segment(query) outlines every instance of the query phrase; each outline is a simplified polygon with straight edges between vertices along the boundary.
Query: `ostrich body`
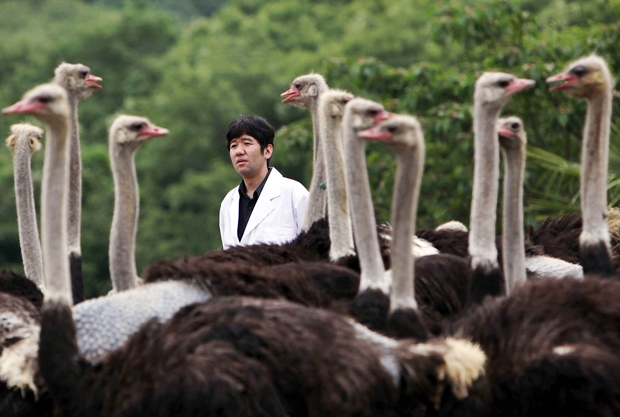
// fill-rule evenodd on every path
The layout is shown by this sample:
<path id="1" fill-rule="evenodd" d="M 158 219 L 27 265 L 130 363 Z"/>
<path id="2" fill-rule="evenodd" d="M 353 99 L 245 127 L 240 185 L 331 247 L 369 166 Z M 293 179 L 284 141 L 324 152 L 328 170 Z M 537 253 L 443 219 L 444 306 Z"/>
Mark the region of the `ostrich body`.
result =
<path id="1" fill-rule="evenodd" d="M 14 178 L 20 245 L 25 274 L 30 279 L 41 289 L 43 285 L 43 272 L 41 251 L 34 198 L 31 168 L 31 155 L 40 149 L 43 130 L 35 126 L 27 124 L 16 124 L 11 126 L 11 134 L 6 141 L 7 145 L 13 154 L 14 164 Z"/>
<path id="2" fill-rule="evenodd" d="M 324 79 L 320 74 L 312 73 L 295 78 L 292 83 L 290 89 L 281 94 L 284 98 L 283 103 L 291 104 L 295 106 L 309 109 L 311 113 L 313 124 L 313 173 L 309 193 L 308 204 L 304 220 L 303 231 L 308 231 L 314 222 L 325 217 L 326 197 L 325 189 L 321 185 L 324 180 L 325 174 L 325 161 L 323 155 L 323 140 L 319 126 L 318 103 L 320 96 L 329 89 Z"/>
<path id="3" fill-rule="evenodd" d="M 620 400 L 617 387 L 620 382 L 620 358 L 617 353 L 620 343 L 620 335 L 617 324 L 620 319 L 620 283 L 587 276 L 585 280 L 567 280 L 548 279 L 531 280 L 515 287 L 510 296 L 489 298 L 459 319 L 448 334 L 454 337 L 464 338 L 480 345 L 488 357 L 484 376 L 453 415 L 502 416 L 534 416 L 547 415 L 580 416 L 586 415 L 599 416 L 617 415 L 620 410 Z"/>
<path id="4" fill-rule="evenodd" d="M 596 55 L 592 55 L 571 63 L 563 72 L 547 79 L 548 82 L 562 81 L 550 91 L 563 89 L 569 95 L 587 100 L 587 110 L 582 147 L 581 180 L 581 205 L 583 220 L 583 228 L 579 238 L 581 262 L 585 273 L 595 273 L 607 276 L 616 276 L 616 271 L 611 261 L 609 230 L 606 220 L 607 210 L 606 182 L 608 167 L 608 153 L 613 81 L 605 61 Z"/>
<path id="5" fill-rule="evenodd" d="M 99 77 L 90 74 L 90 68 L 82 64 L 74 64 L 62 63 L 55 70 L 54 82 L 66 89 L 70 106 L 69 141 L 69 153 L 70 163 L 69 168 L 68 215 L 67 221 L 68 233 L 68 243 L 69 261 L 72 279 L 73 299 L 76 304 L 84 300 L 81 245 L 80 241 L 82 192 L 82 165 L 79 132 L 78 113 L 78 105 L 84 99 L 90 96 L 95 89 L 102 89 L 98 82 L 103 80 Z"/>
<path id="6" fill-rule="evenodd" d="M 109 152 L 115 187 L 115 200 L 109 248 L 110 266 L 110 272 L 114 291 L 123 291 L 137 286 L 137 271 L 135 261 L 135 243 L 139 210 L 139 197 L 138 184 L 135 166 L 135 152 L 139 146 L 150 139 L 169 134 L 168 130 L 153 125 L 148 119 L 135 116 L 128 116 L 124 115 L 116 118 L 110 129 L 109 144 Z"/>

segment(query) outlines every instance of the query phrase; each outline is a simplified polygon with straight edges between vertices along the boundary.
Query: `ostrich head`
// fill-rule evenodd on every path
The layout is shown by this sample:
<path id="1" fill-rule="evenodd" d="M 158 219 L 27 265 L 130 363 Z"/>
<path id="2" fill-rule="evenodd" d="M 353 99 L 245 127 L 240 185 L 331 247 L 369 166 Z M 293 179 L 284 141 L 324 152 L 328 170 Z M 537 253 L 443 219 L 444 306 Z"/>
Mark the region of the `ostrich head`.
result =
<path id="1" fill-rule="evenodd" d="M 362 139 L 375 140 L 381 141 L 394 150 L 395 152 L 423 144 L 422 130 L 420 125 L 416 118 L 412 116 L 402 115 L 395 115 L 383 121 L 379 124 L 371 128 L 358 133 L 358 137 Z"/>
<path id="2" fill-rule="evenodd" d="M 100 89 L 103 87 L 96 83 L 102 81 L 102 78 L 95 76 L 90 73 L 90 68 L 82 64 L 75 64 L 61 63 L 55 70 L 54 82 L 68 90 L 69 95 L 74 97 L 80 101 L 86 98 L 96 89 Z"/>
<path id="3" fill-rule="evenodd" d="M 345 115 L 344 117 L 348 119 L 348 125 L 356 132 L 369 128 L 392 116 L 390 113 L 385 111 L 382 105 L 372 101 L 360 98 L 353 98 L 345 107 Z"/>
<path id="4" fill-rule="evenodd" d="M 316 104 L 318 99 L 322 92 L 326 91 L 328 87 L 323 77 L 319 74 L 308 74 L 295 78 L 293 81 L 290 89 L 281 94 L 282 97 L 286 97 L 281 102 L 304 108 L 309 108 Z"/>
<path id="5" fill-rule="evenodd" d="M 30 114 L 38 118 L 44 122 L 53 125 L 63 118 L 68 118 L 70 110 L 68 104 L 67 93 L 65 89 L 55 84 L 42 84 L 32 89 L 25 93 L 21 100 L 13 105 L 2 110 L 2 114 Z"/>
<path id="6" fill-rule="evenodd" d="M 535 80 L 522 79 L 510 74 L 498 72 L 486 72 L 477 79 L 475 86 L 475 100 L 485 105 L 497 105 L 501 106 L 505 105 L 513 93 L 529 88 L 535 85 Z"/>
<path id="7" fill-rule="evenodd" d="M 155 125 L 147 118 L 135 116 L 120 115 L 114 121 L 110 129 L 110 143 L 120 147 L 124 147 L 130 149 L 135 149 L 145 142 L 156 137 L 169 135 L 169 130 Z"/>
<path id="8" fill-rule="evenodd" d="M 552 87 L 549 91 L 564 90 L 566 93 L 579 98 L 588 98 L 595 94 L 612 88 L 613 82 L 606 63 L 601 57 L 594 55 L 582 58 L 572 63 L 562 72 L 551 77 L 547 78 L 547 82 L 563 81 Z"/>
<path id="9" fill-rule="evenodd" d="M 10 127 L 10 135 L 7 137 L 6 142 L 7 147 L 13 152 L 18 138 L 22 138 L 27 139 L 31 155 L 32 154 L 41 148 L 41 143 L 43 131 L 41 128 L 28 124 L 25 123 L 21 124 L 15 124 Z"/>
<path id="10" fill-rule="evenodd" d="M 513 116 L 497 119 L 497 129 L 500 143 L 503 149 L 516 149 L 526 145 L 527 141 L 526 133 L 521 118 Z"/>
<path id="11" fill-rule="evenodd" d="M 327 90 L 321 97 L 319 106 L 323 109 L 323 113 L 328 117 L 336 119 L 343 117 L 345 105 L 355 97 L 352 94 L 345 91 L 339 90 Z"/>

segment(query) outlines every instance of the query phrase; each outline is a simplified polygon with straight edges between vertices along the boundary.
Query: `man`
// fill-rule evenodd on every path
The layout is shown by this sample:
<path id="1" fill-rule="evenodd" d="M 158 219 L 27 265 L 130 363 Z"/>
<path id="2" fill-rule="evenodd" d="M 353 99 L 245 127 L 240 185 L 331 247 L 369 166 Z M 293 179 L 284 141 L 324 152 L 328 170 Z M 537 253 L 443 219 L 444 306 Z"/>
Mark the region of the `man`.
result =
<path id="1" fill-rule="evenodd" d="M 251 115 L 232 120 L 226 133 L 226 142 L 233 167 L 243 178 L 239 186 L 230 191 L 221 203 L 219 222 L 223 249 L 233 246 L 261 243 L 282 243 L 292 240 L 301 232 L 308 198 L 308 190 L 298 182 L 284 177 L 274 168 L 269 166 L 269 160 L 273 152 L 274 128 L 261 117 Z"/>

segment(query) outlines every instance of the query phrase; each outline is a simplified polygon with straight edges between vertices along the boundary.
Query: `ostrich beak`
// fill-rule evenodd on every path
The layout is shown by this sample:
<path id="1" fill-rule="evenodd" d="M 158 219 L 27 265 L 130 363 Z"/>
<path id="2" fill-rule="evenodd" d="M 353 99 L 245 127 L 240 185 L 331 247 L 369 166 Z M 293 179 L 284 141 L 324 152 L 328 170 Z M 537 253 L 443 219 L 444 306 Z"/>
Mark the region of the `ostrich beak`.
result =
<path id="1" fill-rule="evenodd" d="M 152 138 L 161 136 L 165 136 L 169 134 L 169 130 L 161 127 L 155 126 L 142 130 L 139 134 L 138 137 L 143 137 Z"/>
<path id="2" fill-rule="evenodd" d="M 372 128 L 359 132 L 357 136 L 362 139 L 371 140 L 378 140 L 378 141 L 391 139 L 392 135 L 388 133 L 380 131 L 376 129 Z"/>
<path id="3" fill-rule="evenodd" d="M 97 84 L 97 82 L 101 82 L 103 78 L 92 75 L 88 75 L 85 79 L 85 84 L 94 89 L 101 89 L 102 87 L 101 85 Z"/>
<path id="4" fill-rule="evenodd" d="M 32 103 L 20 101 L 11 106 L 7 107 L 2 110 L 2 114 L 8 115 L 9 114 L 24 114 L 33 112 L 39 110 L 45 109 L 46 105 L 42 103 Z"/>
<path id="5" fill-rule="evenodd" d="M 545 81 L 548 83 L 559 81 L 565 81 L 561 83 L 550 88 L 550 93 L 557 90 L 566 88 L 569 86 L 578 82 L 579 78 L 573 75 L 562 73 L 550 77 Z"/>
<path id="6" fill-rule="evenodd" d="M 388 119 L 395 115 L 394 114 L 389 112 L 384 111 L 380 111 L 373 119 L 373 123 L 376 125 L 387 119 Z"/>
<path id="7" fill-rule="evenodd" d="M 523 90 L 529 88 L 533 87 L 535 85 L 535 81 L 530 79 L 526 79 L 518 78 L 508 85 L 505 90 L 507 92 L 514 92 Z"/>
<path id="8" fill-rule="evenodd" d="M 498 133 L 498 136 L 508 137 L 512 137 L 516 135 L 515 134 L 513 131 L 506 129 L 499 129 L 497 133 Z"/>
<path id="9" fill-rule="evenodd" d="M 281 97 L 285 97 L 282 103 L 288 103 L 292 101 L 296 98 L 300 96 L 300 93 L 292 88 L 288 90 L 281 94 Z"/>

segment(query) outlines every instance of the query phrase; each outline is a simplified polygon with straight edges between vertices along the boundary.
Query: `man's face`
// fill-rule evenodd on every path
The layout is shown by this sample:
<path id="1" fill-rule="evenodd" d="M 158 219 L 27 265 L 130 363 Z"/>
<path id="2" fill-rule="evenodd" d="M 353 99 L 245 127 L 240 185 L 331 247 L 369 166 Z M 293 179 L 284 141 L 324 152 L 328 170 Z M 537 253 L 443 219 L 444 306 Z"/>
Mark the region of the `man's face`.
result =
<path id="1" fill-rule="evenodd" d="M 270 143 L 262 152 L 259 142 L 251 136 L 244 134 L 239 137 L 231 140 L 229 154 L 234 168 L 243 178 L 250 178 L 260 173 L 262 169 L 266 168 L 267 161 L 271 156 L 273 147 Z"/>

